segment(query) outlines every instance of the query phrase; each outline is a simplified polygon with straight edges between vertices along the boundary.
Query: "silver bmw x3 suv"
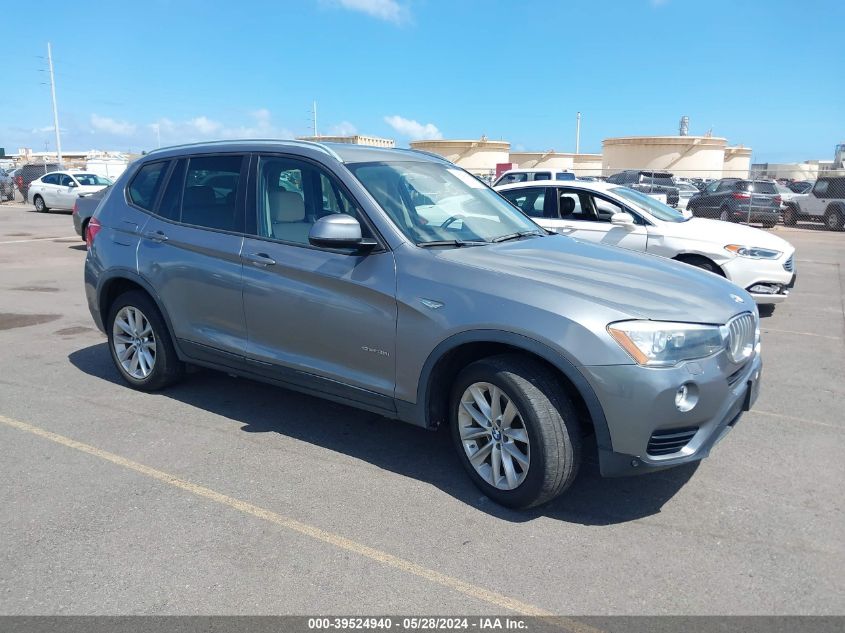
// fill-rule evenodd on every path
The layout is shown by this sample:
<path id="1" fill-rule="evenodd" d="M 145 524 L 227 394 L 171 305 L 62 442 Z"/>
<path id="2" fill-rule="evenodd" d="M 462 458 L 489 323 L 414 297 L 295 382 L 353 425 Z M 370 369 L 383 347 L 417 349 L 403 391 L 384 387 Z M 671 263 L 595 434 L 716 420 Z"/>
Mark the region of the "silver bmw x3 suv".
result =
<path id="1" fill-rule="evenodd" d="M 577 475 L 584 437 L 594 433 L 602 474 L 610 476 L 652 471 L 704 458 L 753 403 L 759 390 L 761 368 L 758 314 L 751 296 L 722 278 L 678 262 L 549 234 L 478 179 L 440 157 L 408 150 L 278 141 L 234 141 L 182 146 L 154 151 L 132 165 L 108 192 L 88 226 L 85 289 L 95 323 L 105 332 L 116 368 L 132 388 L 158 390 L 181 378 L 188 364 L 205 366 L 327 398 L 430 429 L 447 424 L 468 476 L 491 498 L 509 507 L 526 507 L 546 502 L 565 490 Z"/>

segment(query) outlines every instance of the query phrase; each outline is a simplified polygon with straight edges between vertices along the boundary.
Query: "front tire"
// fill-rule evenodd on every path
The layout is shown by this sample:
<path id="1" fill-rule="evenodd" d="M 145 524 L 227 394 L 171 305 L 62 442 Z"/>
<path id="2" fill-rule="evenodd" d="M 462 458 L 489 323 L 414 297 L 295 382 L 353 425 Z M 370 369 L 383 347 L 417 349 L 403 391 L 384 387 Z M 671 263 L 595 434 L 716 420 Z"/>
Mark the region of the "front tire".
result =
<path id="1" fill-rule="evenodd" d="M 184 366 L 178 358 L 165 322 L 154 302 L 145 292 L 135 290 L 119 295 L 110 309 L 107 324 L 108 345 L 115 365 L 122 377 L 133 388 L 144 391 L 155 391 L 178 381 L 184 375 Z"/>
<path id="2" fill-rule="evenodd" d="M 36 211 L 40 213 L 48 212 L 49 210 L 45 203 L 43 199 L 40 195 L 36 195 L 33 200 L 33 203 Z"/>
<path id="3" fill-rule="evenodd" d="M 724 277 L 724 274 L 720 267 L 712 261 L 703 256 L 693 255 L 679 255 L 676 259 L 681 262 L 707 271 Z"/>
<path id="4" fill-rule="evenodd" d="M 576 476 L 581 458 L 581 428 L 575 409 L 553 372 L 539 362 L 516 355 L 503 355 L 480 360 L 466 367 L 456 378 L 450 400 L 452 437 L 461 462 L 475 484 L 489 497 L 501 505 L 513 508 L 527 508 L 548 502 L 568 488 Z"/>

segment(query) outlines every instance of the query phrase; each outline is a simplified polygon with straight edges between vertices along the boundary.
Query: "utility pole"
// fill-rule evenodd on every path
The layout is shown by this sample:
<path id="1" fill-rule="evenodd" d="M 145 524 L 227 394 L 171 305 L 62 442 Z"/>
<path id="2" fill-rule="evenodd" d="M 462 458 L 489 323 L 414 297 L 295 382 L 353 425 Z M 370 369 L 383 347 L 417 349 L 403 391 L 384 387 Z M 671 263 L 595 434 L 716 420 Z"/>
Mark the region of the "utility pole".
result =
<path id="1" fill-rule="evenodd" d="M 56 98 L 56 94 L 51 49 L 51 45 L 48 41 L 47 45 L 48 53 L 48 60 L 52 101 L 54 124 L 56 140 L 57 156 L 57 163 L 61 168 L 62 162 L 62 158 L 59 123 Z"/>
<path id="2" fill-rule="evenodd" d="M 576 155 L 580 153 L 580 136 L 581 118 L 581 114 L 579 110 L 576 116 L 576 136 L 575 153 Z"/>
<path id="3" fill-rule="evenodd" d="M 317 102 L 315 99 L 313 102 L 313 136 L 316 137 L 318 136 L 317 125 Z"/>

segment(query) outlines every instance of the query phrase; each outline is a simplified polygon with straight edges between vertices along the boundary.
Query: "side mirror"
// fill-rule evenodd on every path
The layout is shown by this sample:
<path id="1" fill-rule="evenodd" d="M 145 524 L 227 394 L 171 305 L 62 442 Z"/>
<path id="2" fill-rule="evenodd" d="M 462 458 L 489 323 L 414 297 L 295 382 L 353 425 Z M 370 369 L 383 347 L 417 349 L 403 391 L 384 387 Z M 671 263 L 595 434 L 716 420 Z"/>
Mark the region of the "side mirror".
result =
<path id="1" fill-rule="evenodd" d="M 635 223 L 632 215 L 626 212 L 616 212 L 611 217 L 611 224 L 628 228 L 630 227 L 634 227 Z"/>
<path id="2" fill-rule="evenodd" d="M 76 182 L 71 180 L 68 186 L 68 187 L 72 188 L 76 188 L 78 186 Z"/>
<path id="3" fill-rule="evenodd" d="M 346 214 L 332 214 L 318 219 L 311 228 L 309 232 L 309 243 L 314 246 L 326 248 L 337 248 L 341 249 L 350 248 L 358 249 L 373 248 L 376 244 L 375 240 L 363 240 L 360 223 L 354 218 Z"/>

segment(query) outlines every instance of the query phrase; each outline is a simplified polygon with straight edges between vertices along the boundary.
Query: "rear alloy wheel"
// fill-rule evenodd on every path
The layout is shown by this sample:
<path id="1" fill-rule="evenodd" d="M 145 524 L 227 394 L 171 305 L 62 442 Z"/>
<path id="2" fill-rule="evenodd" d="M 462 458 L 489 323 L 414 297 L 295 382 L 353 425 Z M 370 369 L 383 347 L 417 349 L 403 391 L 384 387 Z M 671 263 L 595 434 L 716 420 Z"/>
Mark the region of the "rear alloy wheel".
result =
<path id="1" fill-rule="evenodd" d="M 728 222 L 737 222 L 732 213 L 731 213 L 727 207 L 722 207 L 720 215 L 720 220 Z"/>
<path id="2" fill-rule="evenodd" d="M 37 212 L 41 213 L 49 211 L 49 209 L 44 202 L 43 198 L 39 195 L 36 195 L 33 201 L 35 209 Z"/>
<path id="3" fill-rule="evenodd" d="M 544 365 L 531 359 L 516 355 L 503 355 L 480 360 L 466 367 L 455 381 L 450 402 L 452 437 L 463 466 L 473 481 L 488 497 L 505 506 L 523 508 L 539 505 L 552 499 L 569 487 L 576 475 L 580 461 L 581 445 L 580 423 L 573 407 L 556 376 Z"/>
<path id="4" fill-rule="evenodd" d="M 839 210 L 831 208 L 826 211 L 824 218 L 827 229 L 833 231 L 839 231 L 843 230 L 843 221 L 844 223 L 843 215 Z"/>
<path id="5" fill-rule="evenodd" d="M 107 332 L 113 361 L 123 377 L 132 387 L 146 391 L 153 391 L 166 386 L 181 378 L 184 371 L 183 365 L 178 359 L 165 323 L 153 301 L 142 291 L 130 291 L 118 297 L 110 311 Z"/>

